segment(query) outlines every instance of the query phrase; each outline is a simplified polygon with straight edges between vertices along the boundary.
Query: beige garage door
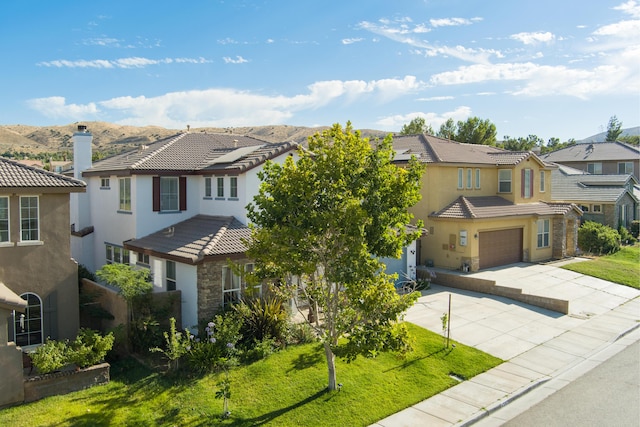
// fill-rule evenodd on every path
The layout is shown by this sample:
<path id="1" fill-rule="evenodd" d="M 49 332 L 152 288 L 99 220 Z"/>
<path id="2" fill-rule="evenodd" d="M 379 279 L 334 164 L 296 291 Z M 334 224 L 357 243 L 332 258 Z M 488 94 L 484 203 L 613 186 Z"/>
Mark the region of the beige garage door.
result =
<path id="1" fill-rule="evenodd" d="M 512 229 L 484 232 L 479 232 L 479 268 L 482 269 L 520 262 L 522 261 L 522 228 Z"/>

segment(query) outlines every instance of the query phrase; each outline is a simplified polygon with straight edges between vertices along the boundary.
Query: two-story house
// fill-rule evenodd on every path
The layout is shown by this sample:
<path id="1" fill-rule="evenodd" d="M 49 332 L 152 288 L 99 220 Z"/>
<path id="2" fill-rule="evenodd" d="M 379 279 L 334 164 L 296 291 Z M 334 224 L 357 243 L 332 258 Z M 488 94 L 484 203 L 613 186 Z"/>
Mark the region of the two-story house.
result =
<path id="1" fill-rule="evenodd" d="M 71 257 L 69 222 L 70 218 L 70 195 L 85 192 L 85 183 L 76 179 L 49 172 L 39 168 L 30 167 L 0 157 L 0 281 L 26 301 L 27 305 L 25 315 L 15 314 L 8 322 L 8 338 L 19 346 L 28 346 L 43 343 L 48 336 L 54 339 L 75 339 L 79 325 L 79 313 L 77 264 Z"/>
<path id="2" fill-rule="evenodd" d="M 512 152 L 489 146 L 459 143 L 429 135 L 394 136 L 393 145 L 396 152 L 396 162 L 401 163 L 414 156 L 427 166 L 422 181 L 422 200 L 411 210 L 415 217 L 423 221 L 428 232 L 420 240 L 418 261 L 422 265 L 472 271 L 519 262 L 533 262 L 574 255 L 577 244 L 577 230 L 581 210 L 571 203 L 553 203 L 551 196 L 551 172 L 556 166 L 545 162 L 532 152 Z"/>
<path id="3" fill-rule="evenodd" d="M 634 176 L 636 180 L 640 180 L 640 148 L 635 146 L 618 141 L 614 142 L 581 143 L 566 147 L 562 149 L 546 154 L 542 157 L 544 161 L 565 165 L 591 174 L 599 174 L 612 175 L 617 174 L 626 175 L 630 174 Z"/>
<path id="4" fill-rule="evenodd" d="M 201 319 L 209 317 L 223 305 L 237 299 L 244 284 L 241 277 L 229 267 L 228 260 L 232 260 L 251 270 L 252 264 L 245 256 L 245 240 L 250 236 L 245 207 L 257 193 L 260 185 L 258 173 L 267 160 L 282 163 L 288 155 L 296 155 L 297 144 L 289 142 L 271 143 L 242 135 L 197 133 L 179 134 L 133 150 L 78 168 L 87 184 L 88 200 L 79 202 L 81 212 L 74 224 L 74 247 L 78 252 L 78 260 L 93 272 L 107 263 L 125 263 L 150 269 L 155 291 L 181 290 L 183 327 L 194 326 Z M 90 156 L 85 150 L 91 140 L 79 141 L 89 133 L 76 134 L 78 147 L 74 146 L 74 152 Z"/>

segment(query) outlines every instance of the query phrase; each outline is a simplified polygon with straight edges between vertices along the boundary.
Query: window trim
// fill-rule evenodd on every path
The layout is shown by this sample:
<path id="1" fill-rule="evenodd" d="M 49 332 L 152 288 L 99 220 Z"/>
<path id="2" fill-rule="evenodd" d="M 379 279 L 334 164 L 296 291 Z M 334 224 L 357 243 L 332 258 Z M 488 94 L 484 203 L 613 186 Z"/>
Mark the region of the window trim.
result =
<path id="1" fill-rule="evenodd" d="M 508 193 L 512 193 L 512 183 L 513 179 L 512 175 L 512 170 L 510 169 L 498 169 L 498 193 L 502 193 L 504 194 Z M 501 177 L 501 172 L 508 173 L 509 175 L 508 180 Z M 502 184 L 508 184 L 509 188 L 508 191 L 503 191 L 502 188 Z"/>
<path id="2" fill-rule="evenodd" d="M 160 206 L 160 212 L 179 212 L 179 200 L 180 196 L 179 181 L 179 177 L 175 176 L 161 176 L 159 181 L 160 187 L 159 186 Z"/>
<path id="3" fill-rule="evenodd" d="M 540 174 L 539 191 L 542 192 L 546 192 L 546 184 L 545 171 L 542 171 L 541 169 Z"/>
<path id="4" fill-rule="evenodd" d="M 131 212 L 132 210 L 131 182 L 131 177 L 122 177 L 118 178 L 119 188 L 119 212 Z"/>
<path id="5" fill-rule="evenodd" d="M 591 207 L 591 213 L 596 214 L 602 214 L 603 212 L 602 208 L 602 204 L 593 204 Z"/>
<path id="6" fill-rule="evenodd" d="M 229 199 L 236 200 L 238 199 L 238 177 L 230 177 L 230 195 Z"/>
<path id="7" fill-rule="evenodd" d="M 473 187 L 473 172 L 471 168 L 467 168 L 466 173 L 466 189 L 472 189 Z"/>
<path id="8" fill-rule="evenodd" d="M 225 308 L 230 305 L 236 303 L 240 301 L 242 289 L 242 278 L 233 271 L 231 267 L 227 266 L 223 266 L 222 269 L 222 297 L 223 305 Z M 233 286 L 238 286 L 234 287 L 227 288 L 227 282 L 229 280 L 231 281 L 230 285 Z"/>
<path id="9" fill-rule="evenodd" d="M 43 342 L 44 321 L 43 316 L 43 302 L 41 297 L 37 294 L 33 292 L 26 292 L 19 296 L 26 301 L 28 305 L 25 310 L 25 317 L 23 323 L 23 325 L 27 326 L 27 332 L 17 332 L 17 328 L 20 323 L 20 315 L 13 311 L 13 338 L 16 345 L 23 346 L 42 344 Z M 36 305 L 29 305 L 29 295 L 36 297 L 39 303 L 39 317 L 31 317 L 32 307 L 36 307 Z M 31 323 L 29 319 L 38 319 L 40 328 L 37 330 L 32 331 L 28 328 Z M 37 332 L 41 335 L 32 342 L 31 335 Z M 18 335 L 27 337 L 27 342 L 24 343 L 18 339 Z"/>
<path id="10" fill-rule="evenodd" d="M 587 172 L 591 174 L 598 175 L 599 175 L 603 174 L 602 169 L 602 163 L 600 162 L 590 162 L 592 163 L 587 163 Z M 589 170 L 591 165 L 591 167 L 592 171 Z"/>
<path id="11" fill-rule="evenodd" d="M 130 251 L 122 246 L 116 245 L 109 243 L 105 243 L 105 254 L 106 264 L 123 264 L 130 265 L 131 263 Z"/>
<path id="12" fill-rule="evenodd" d="M 632 161 L 624 161 L 622 162 L 618 162 L 617 167 L 619 176 L 620 175 L 624 175 L 631 174 L 631 176 L 634 172 L 634 165 Z M 625 165 L 624 166 L 625 171 L 623 172 L 620 171 L 620 167 L 621 165 Z M 630 165 L 630 171 L 628 170 L 627 165 Z"/>
<path id="13" fill-rule="evenodd" d="M 481 170 L 480 168 L 476 168 L 475 171 L 475 189 L 481 189 Z"/>
<path id="14" fill-rule="evenodd" d="M 534 194 L 533 184 L 534 180 L 534 174 L 533 170 L 529 168 L 526 168 L 522 170 L 521 194 L 523 198 L 528 199 L 533 198 Z"/>
<path id="15" fill-rule="evenodd" d="M 110 189 L 110 177 L 100 177 L 100 189 Z"/>
<path id="16" fill-rule="evenodd" d="M 217 177 L 216 184 L 216 197 L 219 198 L 224 198 L 224 177 Z"/>
<path id="17" fill-rule="evenodd" d="M 20 222 L 20 243 L 32 244 L 36 243 L 41 242 L 40 235 L 40 224 L 39 211 L 40 213 L 39 204 L 39 196 L 31 196 L 25 195 L 19 197 L 19 202 L 20 210 L 19 208 Z M 25 232 L 24 223 L 25 219 L 23 215 L 23 199 L 35 199 L 36 203 L 35 210 L 36 208 L 35 226 L 36 238 L 31 238 L 25 239 Z M 34 230 L 30 226 L 27 232 L 31 234 Z M 26 220 L 30 222 L 34 220 L 30 215 Z M 33 208 L 30 206 L 26 208 L 29 209 Z"/>
<path id="18" fill-rule="evenodd" d="M 6 200 L 6 207 L 0 206 L 0 245 L 6 245 L 11 243 L 11 219 L 10 204 L 10 200 L 9 196 L 0 196 L 0 201 Z M 6 210 L 6 219 L 2 219 L 2 213 L 1 215 L 2 210 Z M 6 232 L 6 240 L 2 240 L 2 234 Z M 3 222 L 5 225 L 4 227 L 2 226 Z"/>
<path id="19" fill-rule="evenodd" d="M 547 219 L 539 219 L 537 222 L 537 249 L 548 248 L 550 245 L 550 221 L 547 217 Z"/>
<path id="20" fill-rule="evenodd" d="M 175 291 L 177 288 L 177 265 L 175 261 L 165 260 L 165 285 L 166 291 Z M 170 271 L 169 267 L 171 264 L 173 267 L 172 276 L 169 275 Z"/>
<path id="21" fill-rule="evenodd" d="M 213 198 L 212 197 L 212 177 L 205 177 L 204 180 L 204 198 L 209 199 Z"/>
<path id="22" fill-rule="evenodd" d="M 458 168 L 458 176 L 457 189 L 460 190 L 464 188 L 463 186 L 464 182 L 464 169 L 462 168 Z"/>
<path id="23" fill-rule="evenodd" d="M 138 265 L 146 267 L 150 267 L 150 258 L 149 254 L 141 253 L 143 252 L 136 252 L 136 265 Z"/>

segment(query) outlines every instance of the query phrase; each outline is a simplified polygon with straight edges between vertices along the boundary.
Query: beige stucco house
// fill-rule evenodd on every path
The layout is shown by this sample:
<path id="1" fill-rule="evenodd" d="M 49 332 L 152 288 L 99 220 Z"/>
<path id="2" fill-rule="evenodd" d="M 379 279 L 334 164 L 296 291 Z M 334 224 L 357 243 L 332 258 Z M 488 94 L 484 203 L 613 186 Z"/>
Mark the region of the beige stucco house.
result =
<path id="1" fill-rule="evenodd" d="M 394 136 L 393 146 L 396 152 L 396 162 L 404 163 L 414 156 L 427 167 L 422 179 L 422 200 L 411 210 L 415 217 L 422 220 L 428 232 L 420 240 L 418 261 L 420 265 L 472 271 L 519 262 L 535 262 L 575 255 L 577 244 L 577 230 L 581 213 L 578 207 L 570 203 L 553 203 L 551 196 L 551 172 L 556 166 L 541 160 L 534 152 L 512 152 L 489 146 L 460 143 L 428 135 Z"/>
<path id="2" fill-rule="evenodd" d="M 70 239 L 70 193 L 85 192 L 85 182 L 25 165 L 0 157 L 0 281 L 27 302 L 24 317 L 13 312 L 8 320 L 8 339 L 23 347 L 42 343 L 48 337 L 55 339 L 75 338 L 79 322 L 77 263 L 71 258 Z"/>

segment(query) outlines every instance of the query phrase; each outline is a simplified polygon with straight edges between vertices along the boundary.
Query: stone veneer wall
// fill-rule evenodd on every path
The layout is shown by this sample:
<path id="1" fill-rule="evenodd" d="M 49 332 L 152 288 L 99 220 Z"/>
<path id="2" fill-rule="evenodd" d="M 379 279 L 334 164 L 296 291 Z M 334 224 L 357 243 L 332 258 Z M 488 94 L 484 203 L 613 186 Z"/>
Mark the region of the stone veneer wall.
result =
<path id="1" fill-rule="evenodd" d="M 107 362 L 76 371 L 73 370 L 41 375 L 24 379 L 24 402 L 26 403 L 38 400 L 47 397 L 57 395 L 61 395 L 91 387 L 96 385 L 109 383 L 110 377 L 110 366 Z"/>

